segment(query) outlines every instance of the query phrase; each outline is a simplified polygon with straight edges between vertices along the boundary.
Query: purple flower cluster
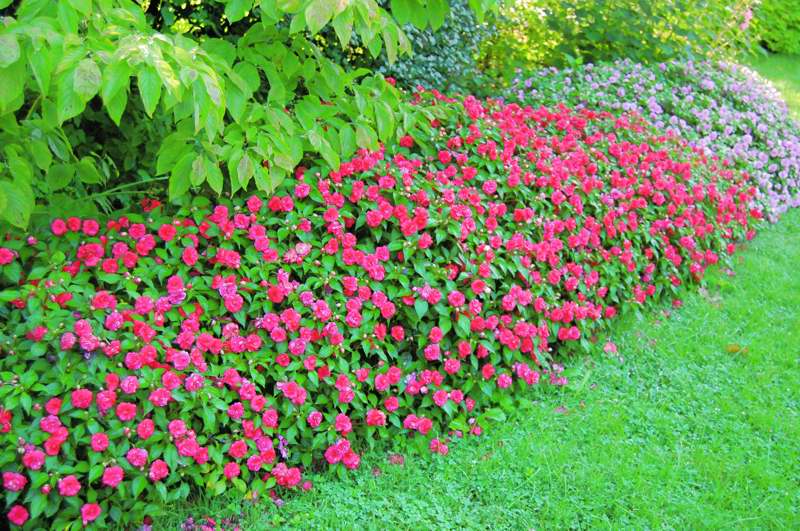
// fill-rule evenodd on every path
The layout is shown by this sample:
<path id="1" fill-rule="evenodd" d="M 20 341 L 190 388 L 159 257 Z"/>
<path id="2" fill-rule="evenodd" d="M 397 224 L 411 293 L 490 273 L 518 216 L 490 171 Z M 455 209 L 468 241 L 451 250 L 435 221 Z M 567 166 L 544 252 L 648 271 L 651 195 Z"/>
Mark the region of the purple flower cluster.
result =
<path id="1" fill-rule="evenodd" d="M 617 112 L 634 112 L 646 117 L 656 128 L 678 134 L 751 175 L 758 184 L 760 192 L 757 200 L 764 208 L 769 220 L 776 221 L 788 208 L 800 206 L 800 125 L 789 116 L 787 106 L 774 86 L 747 67 L 726 63 L 676 61 L 650 66 L 621 59 L 615 63 L 593 64 L 563 69 L 548 68 L 537 71 L 530 76 L 516 78 L 508 94 L 510 99 L 535 106 L 565 102 L 576 107 L 592 107 Z"/>

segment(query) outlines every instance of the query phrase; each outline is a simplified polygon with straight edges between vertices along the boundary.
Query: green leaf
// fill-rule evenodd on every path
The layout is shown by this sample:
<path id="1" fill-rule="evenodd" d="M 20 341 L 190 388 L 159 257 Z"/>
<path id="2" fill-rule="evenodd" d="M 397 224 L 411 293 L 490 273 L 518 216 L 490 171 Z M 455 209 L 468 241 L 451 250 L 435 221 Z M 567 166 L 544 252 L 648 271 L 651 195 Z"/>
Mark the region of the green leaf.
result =
<path id="1" fill-rule="evenodd" d="M 30 142 L 30 150 L 36 165 L 39 169 L 46 170 L 49 168 L 52 162 L 52 154 L 47 144 L 47 142 L 41 139 L 37 139 Z"/>
<path id="2" fill-rule="evenodd" d="M 359 147 L 366 148 L 372 150 L 376 150 L 378 146 L 377 136 L 374 130 L 370 126 L 363 124 L 358 124 L 356 127 L 356 140 Z"/>
<path id="3" fill-rule="evenodd" d="M 379 138 L 384 142 L 389 142 L 394 134 L 395 126 L 395 119 L 393 110 L 385 101 L 376 101 L 374 107 L 376 118 Z"/>
<path id="4" fill-rule="evenodd" d="M 18 61 L 11 65 L 0 70 L 0 103 L 0 115 L 20 108 L 24 102 L 23 92 L 26 78 L 26 71 L 24 62 Z"/>
<path id="5" fill-rule="evenodd" d="M 51 166 L 47 173 L 47 183 L 51 191 L 55 191 L 65 188 L 72 180 L 75 173 L 75 166 L 71 164 L 58 163 Z"/>
<path id="6" fill-rule="evenodd" d="M 246 189 L 254 173 L 254 169 L 252 160 L 248 154 L 244 153 L 237 165 L 237 175 L 239 183 L 242 189 Z"/>
<path id="7" fill-rule="evenodd" d="M 354 20 L 353 11 L 349 9 L 342 12 L 333 19 L 332 25 L 343 49 L 345 49 L 349 44 L 351 40 Z"/>
<path id="8" fill-rule="evenodd" d="M 393 25 L 387 25 L 382 31 L 383 40 L 386 47 L 386 51 L 389 64 L 393 64 L 397 60 L 398 52 L 398 42 L 399 40 L 397 27 Z"/>
<path id="9" fill-rule="evenodd" d="M 87 156 L 82 158 L 78 164 L 76 170 L 81 181 L 88 184 L 98 184 L 104 182 L 104 179 L 97 169 L 96 164 L 93 158 Z"/>
<path id="10" fill-rule="evenodd" d="M 86 104 L 86 100 L 74 91 L 73 76 L 65 75 L 60 78 L 58 83 L 57 106 L 58 121 L 61 123 L 82 113 Z"/>
<path id="11" fill-rule="evenodd" d="M 92 0 L 68 0 L 69 4 L 75 9 L 85 15 L 90 15 L 92 11 Z"/>
<path id="12" fill-rule="evenodd" d="M 391 0 L 390 5 L 392 14 L 399 24 L 406 24 L 411 22 L 413 12 L 415 7 L 413 0 Z"/>
<path id="13" fill-rule="evenodd" d="M 336 6 L 334 1 L 329 0 L 312 0 L 305 11 L 305 20 L 309 31 L 312 35 L 318 32 L 330 21 L 334 14 Z"/>
<path id="14" fill-rule="evenodd" d="M 4 68 L 14 63 L 19 59 L 21 54 L 19 45 L 15 36 L 11 34 L 0 35 L 0 68 Z"/>
<path id="15" fill-rule="evenodd" d="M 195 152 L 188 152 L 174 166 L 170 175 L 168 190 L 168 194 L 171 201 L 184 195 L 189 189 L 191 184 L 190 177 L 190 173 L 195 156 Z"/>
<path id="16" fill-rule="evenodd" d="M 101 84 L 102 75 L 97 65 L 93 59 L 86 58 L 79 62 L 73 73 L 73 89 L 77 95 L 87 102 L 96 95 Z"/>
<path id="17" fill-rule="evenodd" d="M 340 161 L 339 156 L 322 134 L 321 130 L 318 125 L 308 133 L 309 140 L 314 148 L 320 153 L 328 165 L 333 169 L 338 169 L 340 165 Z"/>
<path id="18" fill-rule="evenodd" d="M 147 115 L 152 117 L 160 98 L 161 88 L 161 82 L 156 71 L 152 68 L 146 66 L 139 69 L 137 73 L 137 83 L 142 101 Z"/>
<path id="19" fill-rule="evenodd" d="M 201 155 L 199 155 L 192 161 L 190 180 L 192 186 L 198 186 L 202 184 L 206 179 L 206 159 Z"/>
<path id="20" fill-rule="evenodd" d="M 109 101 L 105 105 L 110 118 L 118 126 L 120 125 L 121 117 L 127 105 L 128 98 L 127 91 L 121 90 Z"/>
<path id="21" fill-rule="evenodd" d="M 443 25 L 449 12 L 449 5 L 447 0 L 428 0 L 427 6 L 428 10 L 429 21 L 432 29 L 435 31 Z"/>
<path id="22" fill-rule="evenodd" d="M 428 302 L 423 299 L 417 299 L 414 304 L 414 307 L 417 315 L 420 319 L 424 317 L 428 310 Z"/>
<path id="23" fill-rule="evenodd" d="M 217 164 L 205 158 L 206 170 L 206 180 L 214 192 L 218 195 L 222 194 L 223 184 L 223 176 L 221 171 Z"/>
<path id="24" fill-rule="evenodd" d="M 0 181 L 0 193 L 6 197 L 6 206 L 0 213 L 4 219 L 13 225 L 20 228 L 26 228 L 28 224 L 30 216 L 34 206 L 34 196 L 33 192 L 28 184 L 18 180 L 12 183 L 8 181 Z"/>
<path id="25" fill-rule="evenodd" d="M 55 52 L 46 48 L 42 48 L 35 53 L 29 54 L 27 58 L 30 65 L 31 69 L 40 91 L 43 95 L 48 97 L 52 73 L 56 62 L 54 58 Z"/>
<path id="26" fill-rule="evenodd" d="M 339 131 L 339 136 L 340 146 L 343 157 L 347 158 L 348 157 L 355 153 L 357 146 L 355 133 L 353 129 L 350 125 L 344 124 Z"/>
<path id="27" fill-rule="evenodd" d="M 252 6 L 252 0 L 229 0 L 225 7 L 224 14 L 232 23 L 242 19 Z"/>
<path id="28" fill-rule="evenodd" d="M 460 315 L 457 322 L 457 326 L 459 333 L 459 337 L 469 337 L 470 331 L 470 319 L 464 315 Z"/>
<path id="29" fill-rule="evenodd" d="M 48 503 L 48 496 L 41 493 L 37 493 L 33 498 L 30 505 L 30 518 L 34 520 L 43 512 L 46 507 Z"/>
<path id="30" fill-rule="evenodd" d="M 143 491 L 147 485 L 147 479 L 143 476 L 138 476 L 133 480 L 132 485 L 132 493 L 134 497 L 138 497 Z"/>

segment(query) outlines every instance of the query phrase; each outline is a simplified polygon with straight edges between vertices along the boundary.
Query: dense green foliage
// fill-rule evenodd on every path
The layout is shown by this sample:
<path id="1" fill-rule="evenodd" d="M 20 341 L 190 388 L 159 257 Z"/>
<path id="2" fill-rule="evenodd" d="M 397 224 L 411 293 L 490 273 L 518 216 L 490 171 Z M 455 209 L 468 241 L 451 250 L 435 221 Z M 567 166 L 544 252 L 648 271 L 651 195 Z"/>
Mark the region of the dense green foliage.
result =
<path id="1" fill-rule="evenodd" d="M 779 53 L 800 54 L 800 4 L 795 0 L 762 0 L 757 10 L 755 19 L 757 28 L 761 38 L 770 50 Z"/>
<path id="2" fill-rule="evenodd" d="M 413 132 L 421 117 L 419 110 L 401 102 L 396 90 L 366 70 L 346 71 L 323 54 L 310 37 L 330 25 L 342 45 L 348 44 L 354 32 L 374 57 L 384 50 L 390 62 L 411 49 L 409 41 L 392 16 L 373 0 L 334 2 L 324 0 L 231 0 L 206 2 L 185 14 L 185 2 L 146 2 L 144 6 L 128 0 L 26 0 L 16 3 L 0 0 L 5 12 L 0 35 L 0 135 L 4 149 L 0 161 L 0 209 L 6 222 L 23 227 L 36 211 L 91 214 L 96 205 L 111 207 L 109 200 L 167 178 L 170 199 L 176 199 L 194 188 L 231 194 L 250 189 L 271 192 L 301 161 L 320 158 L 333 167 L 360 147 L 376 148 L 378 143 Z M 405 0 L 391 3 L 391 11 L 422 26 L 442 24 L 428 13 L 448 14 L 446 0 Z M 471 0 L 470 4 L 480 17 L 492 0 Z"/>
<path id="3" fill-rule="evenodd" d="M 611 0 L 603 2 L 579 0 L 573 2 L 516 0 L 505 5 L 496 35 L 484 46 L 482 62 L 485 68 L 496 75 L 509 76 L 514 69 L 542 65 L 562 66 L 575 61 L 588 62 L 628 58 L 641 62 L 656 62 L 694 53 L 705 54 L 734 53 L 752 46 L 748 31 L 752 0 L 734 3 L 723 0 L 672 0 L 661 2 L 646 0 Z"/>

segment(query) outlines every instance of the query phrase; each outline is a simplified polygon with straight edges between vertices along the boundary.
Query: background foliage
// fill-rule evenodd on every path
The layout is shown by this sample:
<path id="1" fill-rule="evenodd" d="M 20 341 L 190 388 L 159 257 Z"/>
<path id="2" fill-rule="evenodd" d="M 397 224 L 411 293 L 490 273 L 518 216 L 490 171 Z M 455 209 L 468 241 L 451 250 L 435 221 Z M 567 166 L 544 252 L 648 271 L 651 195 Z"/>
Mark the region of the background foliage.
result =
<path id="1" fill-rule="evenodd" d="M 800 54 L 800 5 L 794 0 L 762 0 L 756 15 L 756 26 L 764 43 L 773 52 L 781 53 Z"/>
<path id="2" fill-rule="evenodd" d="M 318 158 L 337 168 L 340 155 L 351 156 L 359 146 L 375 149 L 379 143 L 414 131 L 424 111 L 400 101 L 397 90 L 365 69 L 345 70 L 322 53 L 311 37 L 329 25 L 342 46 L 348 45 L 354 32 L 374 58 L 383 52 L 390 63 L 410 50 L 410 42 L 390 13 L 373 0 L 218 0 L 207 2 L 134 2 L 127 0 L 16 1 L 0 0 L 4 15 L 0 35 L 0 139 L 4 147 L 0 163 L 0 208 L 5 222 L 24 228 L 35 213 L 91 214 L 98 207 L 109 210 L 117 200 L 168 182 L 168 196 L 174 200 L 192 189 L 230 195 L 249 188 L 270 192 L 300 163 Z M 414 21 L 420 27 L 442 24 L 429 13 L 449 13 L 445 0 L 400 0 L 391 3 L 390 10 Z M 480 17 L 493 0 L 471 0 L 470 5 Z"/>
<path id="3" fill-rule="evenodd" d="M 583 0 L 564 2 L 557 0 L 517 0 L 505 4 L 496 35 L 484 45 L 481 62 L 484 68 L 495 75 L 507 77 L 516 69 L 540 65 L 562 66 L 574 62 L 596 62 L 624 57 L 643 62 L 657 62 L 683 55 L 712 53 L 716 54 L 733 53 L 751 48 L 752 44 L 748 30 L 754 0 L 732 3 L 725 0 L 673 0 L 654 2 L 647 0 L 610 0 L 602 2 Z"/>

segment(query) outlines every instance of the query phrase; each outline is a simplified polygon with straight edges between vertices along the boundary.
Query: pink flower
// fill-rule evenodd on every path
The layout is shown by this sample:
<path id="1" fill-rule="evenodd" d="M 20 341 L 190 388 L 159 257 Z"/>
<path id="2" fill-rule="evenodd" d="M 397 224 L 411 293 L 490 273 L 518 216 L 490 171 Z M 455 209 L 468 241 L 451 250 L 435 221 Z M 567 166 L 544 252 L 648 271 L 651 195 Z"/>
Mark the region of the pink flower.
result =
<path id="1" fill-rule="evenodd" d="M 271 408 L 265 411 L 262 415 L 262 426 L 269 428 L 274 429 L 278 427 L 278 413 L 275 409 Z"/>
<path id="2" fill-rule="evenodd" d="M 24 475 L 14 472 L 3 472 L 3 485 L 5 489 L 12 492 L 16 492 L 20 491 L 24 488 L 27 483 L 27 479 Z"/>
<path id="3" fill-rule="evenodd" d="M 237 463 L 233 462 L 229 462 L 224 466 L 223 473 L 226 478 L 230 480 L 240 475 L 240 467 Z"/>
<path id="4" fill-rule="evenodd" d="M 307 422 L 310 427 L 314 428 L 318 427 L 321 423 L 323 418 L 322 414 L 318 411 L 312 411 L 307 418 Z"/>
<path id="5" fill-rule="evenodd" d="M 67 226 L 65 222 L 59 218 L 55 218 L 51 223 L 50 227 L 53 234 L 57 236 L 61 236 L 67 232 Z"/>
<path id="6" fill-rule="evenodd" d="M 237 440 L 231 444 L 228 452 L 230 456 L 238 460 L 248 454 L 248 448 L 247 443 L 243 440 Z"/>
<path id="7" fill-rule="evenodd" d="M 124 422 L 132 420 L 136 417 L 137 412 L 137 408 L 135 404 L 124 402 L 122 402 L 117 405 L 116 410 L 116 414 L 119 419 Z"/>
<path id="8" fill-rule="evenodd" d="M 0 265 L 6 265 L 12 262 L 15 256 L 15 252 L 10 249 L 4 247 L 0 247 Z"/>
<path id="9" fill-rule="evenodd" d="M 105 467 L 102 478 L 102 483 L 108 487 L 115 488 L 121 483 L 124 478 L 124 472 L 122 468 L 118 466 Z"/>
<path id="10" fill-rule="evenodd" d="M 394 396 L 389 396 L 391 397 L 386 398 L 384 402 L 384 406 L 387 410 L 391 412 L 396 411 L 399 407 L 399 403 L 398 398 Z"/>
<path id="11" fill-rule="evenodd" d="M 102 452 L 108 448 L 109 444 L 109 440 L 108 436 L 104 433 L 94 433 L 91 438 L 91 447 L 93 451 L 98 452 Z"/>
<path id="12" fill-rule="evenodd" d="M 77 495 L 81 488 L 80 483 L 74 475 L 68 475 L 58 481 L 58 487 L 59 493 L 63 496 L 73 496 Z"/>
<path id="13" fill-rule="evenodd" d="M 86 503 L 81 508 L 81 515 L 84 526 L 93 521 L 97 519 L 100 515 L 102 511 L 101 507 L 95 503 Z"/>
<path id="14" fill-rule="evenodd" d="M 155 459 L 151 464 L 148 476 L 153 482 L 158 482 L 165 478 L 169 475 L 169 468 L 166 462 L 160 459 Z"/>
<path id="15" fill-rule="evenodd" d="M 45 459 L 45 454 L 39 450 L 34 449 L 25 452 L 22 459 L 23 465 L 27 468 L 31 470 L 37 470 L 41 469 L 44 463 Z"/>
<path id="16" fill-rule="evenodd" d="M 71 393 L 71 400 L 72 406 L 78 409 L 88 409 L 91 404 L 93 399 L 93 395 L 91 391 L 86 389 L 77 389 Z"/>
<path id="17" fill-rule="evenodd" d="M 336 430 L 345 436 L 352 431 L 352 424 L 350 419 L 347 415 L 343 414 L 338 414 L 335 420 L 334 426 Z"/>
<path id="18" fill-rule="evenodd" d="M 147 463 L 148 459 L 148 454 L 147 450 L 133 447 L 126 454 L 126 459 L 132 466 L 136 468 L 140 468 L 144 467 Z"/>
<path id="19" fill-rule="evenodd" d="M 145 440 L 152 436 L 155 430 L 155 425 L 152 419 L 144 419 L 138 424 L 137 429 L 137 435 L 143 440 Z"/>

